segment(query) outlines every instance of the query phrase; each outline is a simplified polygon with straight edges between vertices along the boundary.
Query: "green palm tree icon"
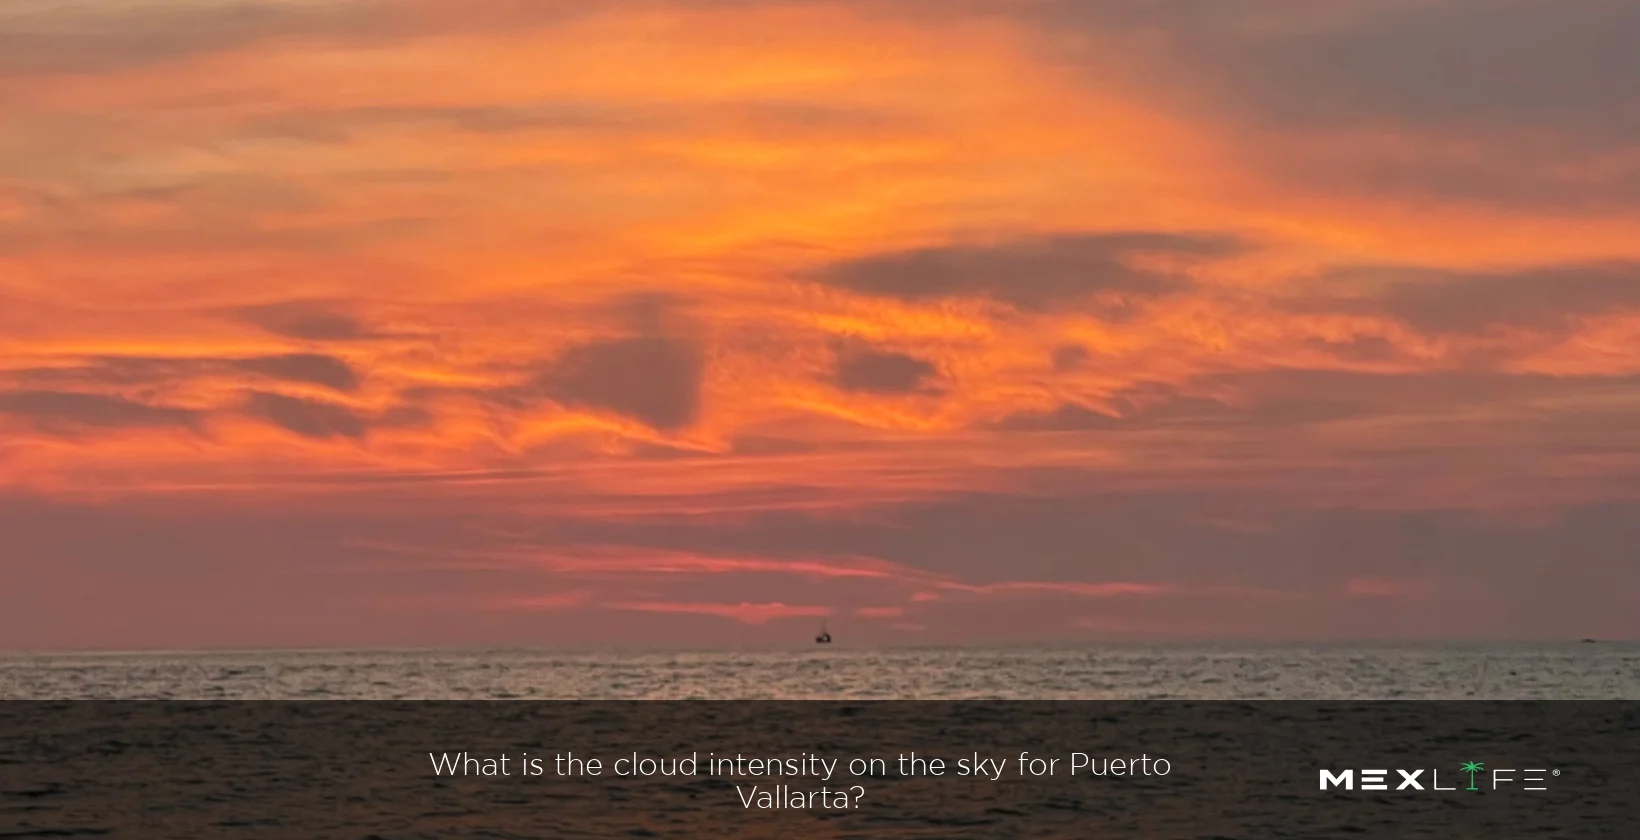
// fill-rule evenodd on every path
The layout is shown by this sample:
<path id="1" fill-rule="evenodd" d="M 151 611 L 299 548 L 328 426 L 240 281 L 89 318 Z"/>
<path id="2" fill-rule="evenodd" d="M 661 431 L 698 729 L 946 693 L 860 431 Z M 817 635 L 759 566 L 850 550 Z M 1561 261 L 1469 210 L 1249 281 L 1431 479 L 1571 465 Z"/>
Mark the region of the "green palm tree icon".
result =
<path id="1" fill-rule="evenodd" d="M 1465 790 L 1474 791 L 1480 790 L 1475 785 L 1475 774 L 1483 769 L 1483 764 L 1478 762 L 1469 762 L 1462 765 L 1460 772 L 1467 772 L 1470 776 L 1470 786 Z"/>

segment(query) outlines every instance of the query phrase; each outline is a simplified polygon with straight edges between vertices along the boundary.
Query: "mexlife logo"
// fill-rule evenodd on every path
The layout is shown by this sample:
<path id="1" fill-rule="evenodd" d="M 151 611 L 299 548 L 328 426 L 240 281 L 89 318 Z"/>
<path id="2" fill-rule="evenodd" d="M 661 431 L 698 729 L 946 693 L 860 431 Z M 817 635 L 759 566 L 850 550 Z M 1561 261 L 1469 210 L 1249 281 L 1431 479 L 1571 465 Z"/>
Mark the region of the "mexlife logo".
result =
<path id="1" fill-rule="evenodd" d="M 1469 761 L 1458 767 L 1458 780 L 1453 786 L 1441 786 L 1440 768 L 1394 769 L 1367 769 L 1319 770 L 1319 790 L 1372 791 L 1475 791 L 1508 789 L 1512 788 L 1528 791 L 1547 791 L 1548 778 L 1561 775 L 1559 769 L 1495 769 L 1487 771 L 1483 762 Z M 1397 779 L 1390 779 L 1391 772 L 1397 774 Z M 1490 788 L 1483 787 L 1490 778 Z"/>

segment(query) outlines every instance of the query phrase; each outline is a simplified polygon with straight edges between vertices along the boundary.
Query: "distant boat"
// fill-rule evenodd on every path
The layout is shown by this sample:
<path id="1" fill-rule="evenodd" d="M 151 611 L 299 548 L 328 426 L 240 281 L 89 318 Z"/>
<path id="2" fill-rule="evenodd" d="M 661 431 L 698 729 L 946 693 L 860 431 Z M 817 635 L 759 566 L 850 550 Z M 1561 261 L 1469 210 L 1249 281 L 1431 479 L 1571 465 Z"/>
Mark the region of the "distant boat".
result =
<path id="1" fill-rule="evenodd" d="M 818 644 L 830 644 L 833 638 L 823 623 L 820 632 L 815 638 L 815 642 Z"/>
<path id="2" fill-rule="evenodd" d="M 1598 640 L 1593 638 L 1583 638 L 1580 643 L 1587 644 L 1594 644 L 1598 642 Z"/>

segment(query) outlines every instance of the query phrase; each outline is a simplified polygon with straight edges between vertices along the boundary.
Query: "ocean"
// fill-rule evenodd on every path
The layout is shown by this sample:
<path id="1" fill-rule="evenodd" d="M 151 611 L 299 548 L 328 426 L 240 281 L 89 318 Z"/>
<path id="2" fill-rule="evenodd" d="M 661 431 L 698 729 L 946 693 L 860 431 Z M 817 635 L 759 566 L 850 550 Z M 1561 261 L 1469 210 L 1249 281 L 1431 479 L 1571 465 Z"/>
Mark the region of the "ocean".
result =
<path id="1" fill-rule="evenodd" d="M 349 650 L 0 654 L 0 699 L 340 700 L 615 699 L 1045 700 L 1258 699 L 1640 699 L 1640 644 L 1603 642 L 1562 644 L 1273 645 L 1131 644 L 989 648 L 854 648 L 846 646 L 731 651 L 539 650 Z"/>
<path id="2" fill-rule="evenodd" d="M 1640 703 L 1378 702 L 1374 700 L 1640 699 L 1640 645 L 1121 645 L 997 648 L 858 648 L 847 646 L 731 651 L 395 650 L 0 655 L 0 698 L 23 701 L 103 698 L 113 702 L 0 702 L 0 837 L 262 838 L 266 840 L 586 837 L 937 840 L 1016 837 L 1275 838 L 1546 837 L 1627 840 L 1640 815 L 1630 782 L 1640 775 Z M 840 769 L 824 778 L 712 767 L 715 758 L 787 761 L 817 757 Z M 1413 768 L 1428 785 L 1415 794 L 1367 787 L 1371 768 Z M 1166 767 L 1166 773 L 1076 773 L 1077 755 Z M 1357 768 L 1361 789 L 1317 791 L 1317 769 Z M 439 758 L 460 754 L 461 765 L 531 767 L 538 771 L 441 773 Z M 623 774 L 621 760 L 642 758 L 674 775 Z M 1465 783 L 1464 762 L 1483 762 L 1482 788 Z M 127 700 L 299 700 L 310 702 L 117 702 Z M 617 702 L 638 699 L 713 698 L 722 703 Z M 705 760 L 708 771 L 683 773 L 683 760 Z M 907 761 L 945 761 L 946 775 Z M 560 699 L 570 702 L 393 702 Z M 1324 702 L 1255 703 L 1250 698 Z"/>
<path id="3" fill-rule="evenodd" d="M 1640 813 L 1632 782 L 1640 776 L 1640 704 L 1628 702 L 1011 702 L 1007 701 L 805 702 L 392 702 L 322 700 L 281 702 L 0 702 L 0 837 L 227 838 L 250 840 L 431 840 L 438 838 L 658 838 L 884 840 L 1091 838 L 1299 840 L 1440 838 L 1633 840 Z M 1350 781 L 1318 786 L 1319 770 Z"/>

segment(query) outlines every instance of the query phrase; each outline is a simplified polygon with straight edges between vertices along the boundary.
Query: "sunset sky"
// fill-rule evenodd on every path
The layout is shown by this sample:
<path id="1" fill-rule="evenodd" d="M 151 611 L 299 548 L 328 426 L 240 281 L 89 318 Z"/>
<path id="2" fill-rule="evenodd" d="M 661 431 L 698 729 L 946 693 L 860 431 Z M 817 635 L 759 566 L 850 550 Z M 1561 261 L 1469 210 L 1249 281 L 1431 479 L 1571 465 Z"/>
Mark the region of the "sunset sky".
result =
<path id="1" fill-rule="evenodd" d="M 1167 638 L 1559 638 L 1640 636 L 1640 5 L 1631 0 L 5 0 L 0 5 L 0 649 L 256 646 L 805 644 L 823 617 L 848 642 L 908 644 Z"/>

